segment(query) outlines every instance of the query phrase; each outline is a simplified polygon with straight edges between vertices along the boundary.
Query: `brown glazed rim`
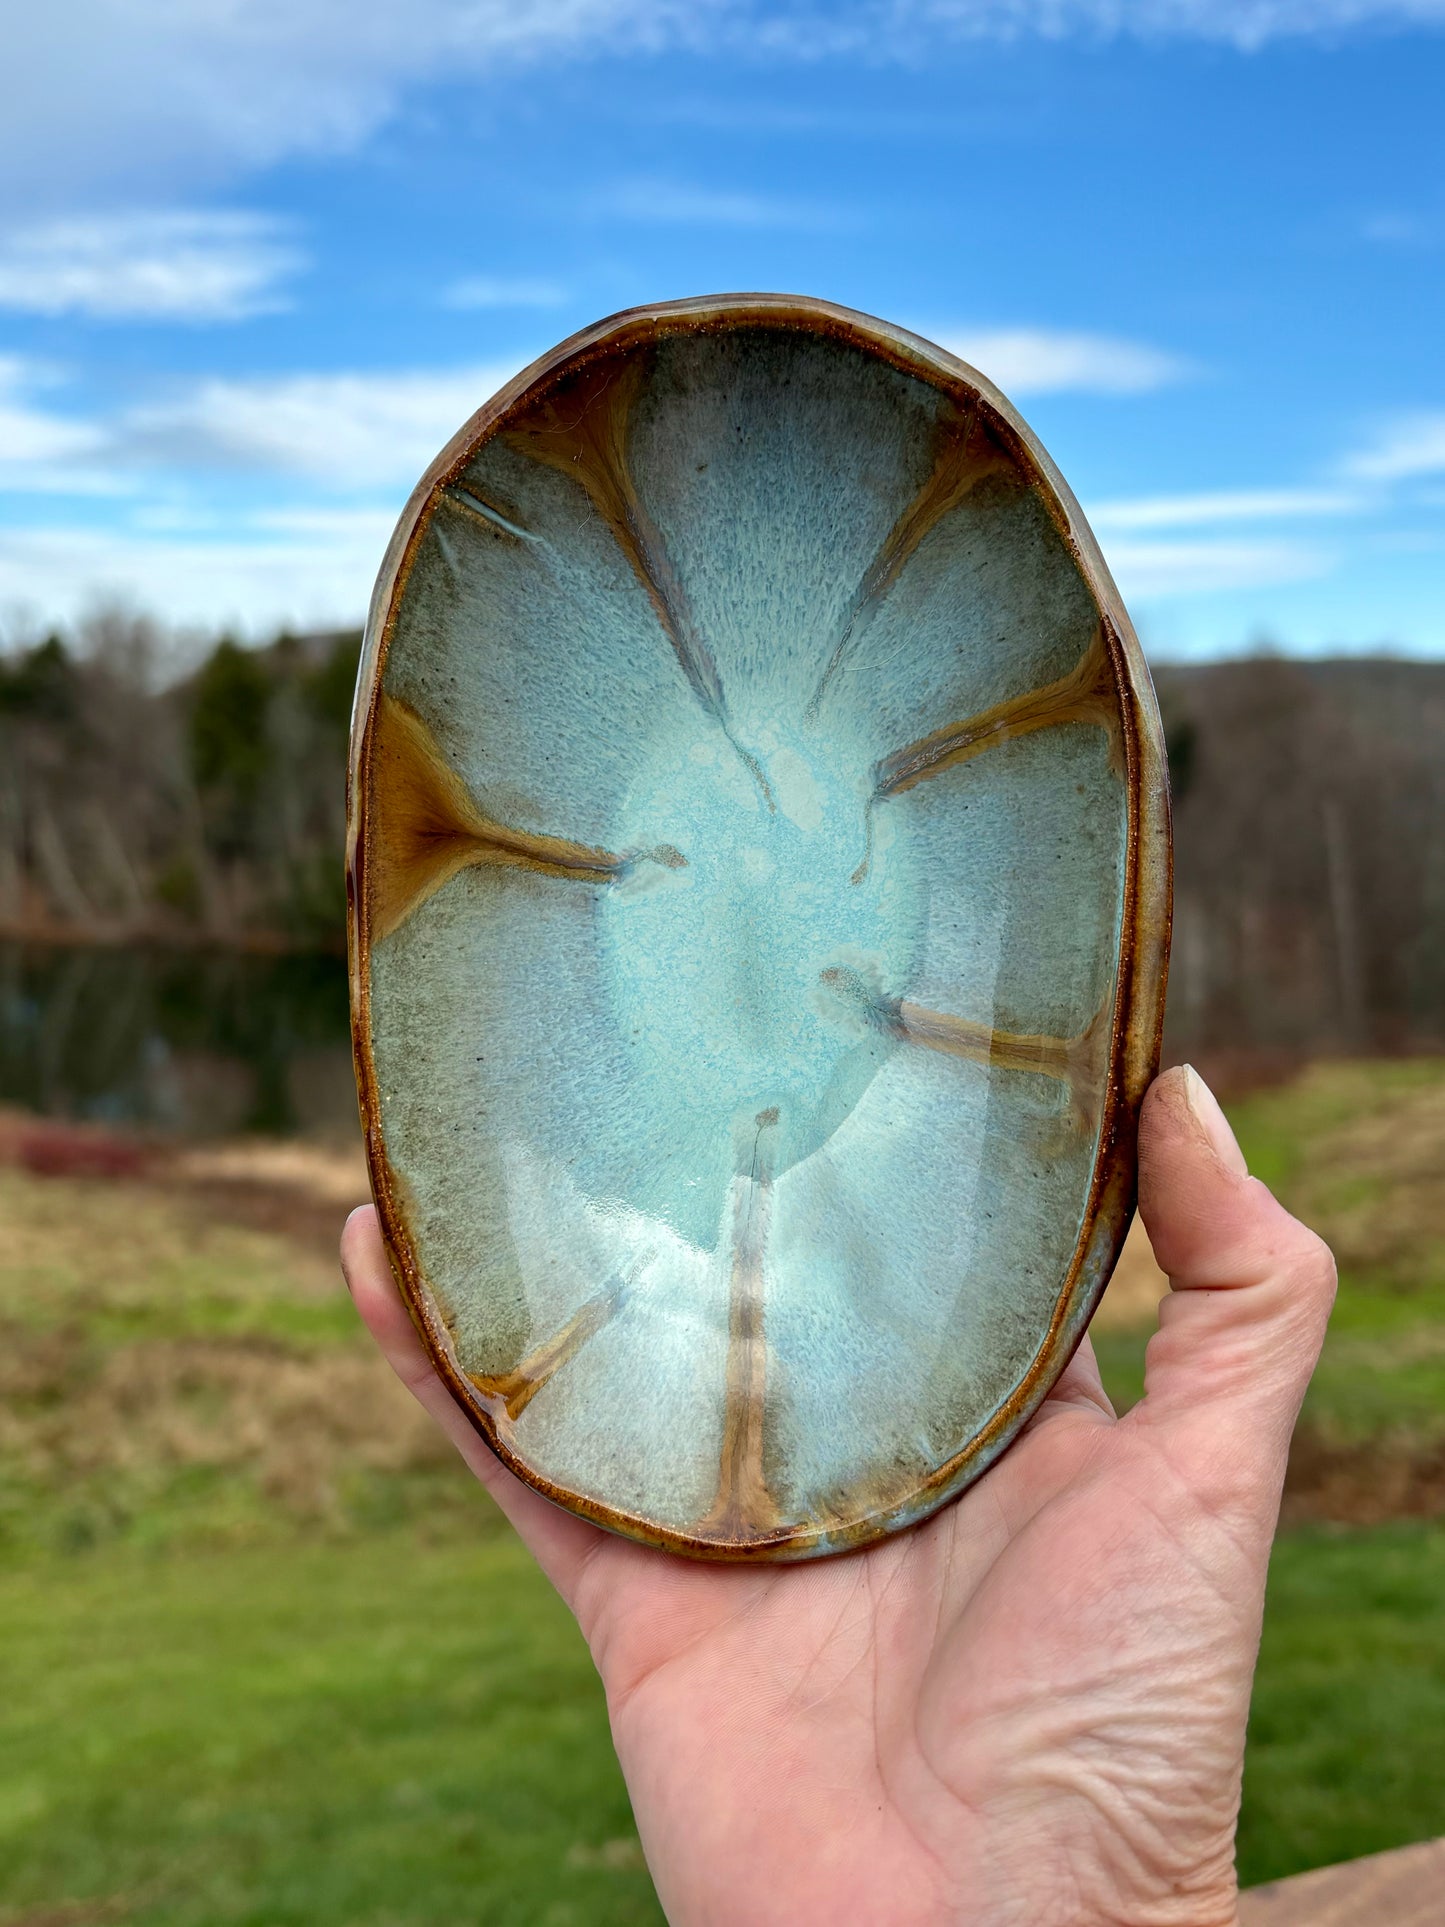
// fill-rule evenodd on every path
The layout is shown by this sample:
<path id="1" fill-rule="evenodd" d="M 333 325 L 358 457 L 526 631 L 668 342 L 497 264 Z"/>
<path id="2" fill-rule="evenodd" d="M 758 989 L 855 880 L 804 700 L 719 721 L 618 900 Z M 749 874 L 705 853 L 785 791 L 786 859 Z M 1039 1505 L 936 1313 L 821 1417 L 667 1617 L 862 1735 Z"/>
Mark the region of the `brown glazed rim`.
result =
<path id="1" fill-rule="evenodd" d="M 1012 406 L 985 376 L 937 346 L 879 320 L 824 301 L 791 295 L 738 294 L 699 297 L 628 310 L 578 332 L 513 378 L 447 443 L 414 490 L 387 549 L 371 603 L 353 713 L 347 789 L 347 868 L 352 1039 L 368 1168 L 388 1255 L 405 1302 L 434 1366 L 475 1429 L 510 1471 L 551 1501 L 607 1529 L 675 1553 L 711 1560 L 776 1562 L 856 1548 L 929 1516 L 980 1475 L 1005 1449 L 1045 1397 L 1074 1353 L 1112 1271 L 1134 1212 L 1138 1109 L 1158 1067 L 1172 909 L 1172 858 L 1166 761 L 1157 704 L 1142 651 L 1094 536 L 1062 476 Z M 902 1498 L 839 1527 L 818 1522 L 734 1542 L 706 1541 L 556 1486 L 511 1450 L 463 1372 L 427 1285 L 407 1223 L 404 1186 L 386 1158 L 371 1040 L 367 898 L 368 773 L 378 697 L 401 596 L 440 489 L 466 467 L 523 396 L 546 390 L 598 357 L 659 340 L 758 326 L 833 339 L 861 349 L 965 404 L 979 402 L 1047 503 L 1102 615 L 1120 708 L 1128 808 L 1123 904 L 1109 1057 L 1095 1165 L 1081 1230 L 1051 1325 L 1021 1382 L 967 1445 Z"/>

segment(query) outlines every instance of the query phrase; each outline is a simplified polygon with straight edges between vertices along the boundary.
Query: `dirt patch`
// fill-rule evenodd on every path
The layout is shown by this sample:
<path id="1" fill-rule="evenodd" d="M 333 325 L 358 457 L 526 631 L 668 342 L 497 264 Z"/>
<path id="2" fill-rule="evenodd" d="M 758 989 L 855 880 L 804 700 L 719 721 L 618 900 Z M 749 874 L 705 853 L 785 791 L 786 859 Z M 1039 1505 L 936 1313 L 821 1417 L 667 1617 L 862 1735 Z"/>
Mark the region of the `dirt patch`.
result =
<path id="1" fill-rule="evenodd" d="M 1289 1457 L 1281 1519 L 1286 1528 L 1311 1522 L 1372 1527 L 1395 1519 L 1445 1519 L 1445 1436 L 1429 1439 L 1384 1436 L 1361 1442 L 1337 1441 L 1305 1422 L 1296 1431 Z"/>
<path id="2" fill-rule="evenodd" d="M 1116 1267 L 1092 1322 L 1101 1330 L 1135 1329 L 1153 1324 L 1160 1301 L 1169 1291 L 1168 1279 L 1158 1267 L 1141 1220 L 1137 1216 L 1132 1224 Z"/>
<path id="3" fill-rule="evenodd" d="M 0 1927 L 102 1927 L 102 1923 L 117 1923 L 130 1919 L 138 1902 L 131 1898 L 111 1897 L 59 1903 L 17 1913 L 6 1912 L 0 1915 Z"/>
<path id="4" fill-rule="evenodd" d="M 361 1144 L 343 1147 L 255 1138 L 180 1151 L 154 1170 L 152 1181 L 194 1204 L 212 1219 L 278 1234 L 334 1259 L 342 1227 L 352 1208 L 371 1201 L 369 1185 Z"/>
<path id="5" fill-rule="evenodd" d="M 0 1110 L 0 1164 L 39 1177 L 60 1180 L 99 1180 L 144 1186 L 147 1190 L 191 1205 L 199 1218 L 275 1234 L 334 1259 L 341 1228 L 350 1210 L 370 1200 L 370 1190 L 360 1141 L 342 1144 L 245 1137 L 197 1146 L 157 1137 Z"/>

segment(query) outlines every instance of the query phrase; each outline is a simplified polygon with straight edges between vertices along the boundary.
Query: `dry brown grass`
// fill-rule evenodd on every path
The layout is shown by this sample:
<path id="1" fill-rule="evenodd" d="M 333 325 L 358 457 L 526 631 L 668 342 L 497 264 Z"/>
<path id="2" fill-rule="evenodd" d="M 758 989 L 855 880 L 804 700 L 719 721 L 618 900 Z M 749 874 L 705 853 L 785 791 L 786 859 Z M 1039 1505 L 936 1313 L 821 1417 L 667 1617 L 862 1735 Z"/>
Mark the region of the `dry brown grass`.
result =
<path id="1" fill-rule="evenodd" d="M 1314 1223 L 1334 1249 L 1342 1271 L 1387 1274 L 1398 1287 L 1407 1288 L 1439 1268 L 1445 1256 L 1445 1077 L 1390 1091 L 1385 1102 L 1363 1066 L 1331 1066 L 1329 1089 L 1338 1103 L 1352 1103 L 1352 1113 L 1321 1133 L 1288 1190 L 1290 1207 Z M 1319 1071 L 1305 1083 L 1319 1085 Z"/>
<path id="2" fill-rule="evenodd" d="M 62 1903 L 19 1913 L 6 1912 L 0 1915 L 0 1927 L 103 1927 L 130 1919 L 139 1902 L 133 1898 L 114 1896 L 105 1898 Z"/>
<path id="3" fill-rule="evenodd" d="M 28 1495 L 31 1511 L 62 1510 L 75 1497 L 124 1525 L 202 1479 L 211 1512 L 225 1511 L 249 1496 L 250 1508 L 316 1524 L 342 1524 L 355 1491 L 368 1480 L 449 1473 L 449 1448 L 381 1360 L 351 1312 L 333 1250 L 356 1164 L 303 1152 L 283 1160 L 243 1147 L 213 1162 L 198 1155 L 140 1179 L 59 1178 L 0 1168 L 0 1463 L 0 1480 Z M 292 1223 L 300 1208 L 326 1214 L 325 1240 L 311 1222 L 300 1236 Z"/>
<path id="4" fill-rule="evenodd" d="M 98 1486 L 125 1496 L 129 1503 L 160 1495 L 176 1474 L 198 1470 L 254 1478 L 264 1499 L 296 1519 L 340 1523 L 345 1485 L 358 1473 L 404 1473 L 446 1462 L 448 1451 L 436 1430 L 368 1346 L 337 1345 L 298 1353 L 277 1340 L 261 1338 L 151 1340 L 116 1347 L 89 1369 L 76 1372 L 74 1349 L 63 1332 L 9 1335 L 0 1383 L 0 1457 L 35 1485 L 53 1492 Z"/>
<path id="5" fill-rule="evenodd" d="M 149 1143 L 132 1154 L 100 1132 L 9 1118 L 0 1122 L 0 1505 L 8 1487 L 40 1507 L 62 1508 L 73 1496 L 129 1519 L 168 1505 L 176 1490 L 199 1479 L 217 1506 L 247 1493 L 255 1511 L 314 1524 L 344 1524 L 359 1483 L 450 1478 L 448 1455 L 428 1421 L 396 1385 L 353 1320 L 335 1260 L 336 1239 L 347 1210 L 367 1195 L 360 1150 L 252 1140 L 193 1149 Z M 1285 1516 L 1361 1523 L 1445 1513 L 1445 1435 L 1418 1415 L 1445 1361 L 1445 1078 L 1440 1067 L 1331 1064 L 1245 1101 L 1238 1113 L 1247 1146 L 1266 1164 L 1288 1204 L 1323 1232 L 1335 1248 L 1347 1284 L 1321 1377 L 1291 1458 Z M 1136 1222 L 1094 1324 L 1109 1346 L 1142 1346 L 1167 1285 Z M 1352 1387 L 1379 1386 L 1367 1425 L 1351 1417 Z M 1411 1395 L 1415 1420 L 1403 1423 L 1394 1387 Z"/>
<path id="6" fill-rule="evenodd" d="M 1334 1063 L 1308 1068 L 1293 1084 L 1262 1097 L 1253 1109 L 1272 1133 L 1277 1110 L 1300 1111 L 1303 1131 L 1286 1175 L 1275 1182 L 1285 1204 L 1327 1239 L 1345 1276 L 1369 1276 L 1406 1292 L 1445 1272 L 1445 1075 L 1427 1061 L 1401 1068 L 1400 1078 L 1382 1077 L 1380 1066 L 1369 1063 Z M 1154 1259 L 1141 1223 L 1136 1219 L 1095 1321 L 1102 1332 L 1149 1324 L 1168 1286 Z M 1426 1346 L 1445 1345 L 1445 1331 L 1421 1336 Z"/>
<path id="7" fill-rule="evenodd" d="M 1445 1438 L 1420 1438 L 1411 1434 L 1385 1435 L 1365 1441 L 1341 1441 L 1306 1420 L 1298 1427 L 1291 1446 L 1281 1518 L 1286 1527 L 1322 1521 L 1337 1525 L 1374 1526 L 1401 1519 L 1437 1519 L 1445 1517 Z"/>

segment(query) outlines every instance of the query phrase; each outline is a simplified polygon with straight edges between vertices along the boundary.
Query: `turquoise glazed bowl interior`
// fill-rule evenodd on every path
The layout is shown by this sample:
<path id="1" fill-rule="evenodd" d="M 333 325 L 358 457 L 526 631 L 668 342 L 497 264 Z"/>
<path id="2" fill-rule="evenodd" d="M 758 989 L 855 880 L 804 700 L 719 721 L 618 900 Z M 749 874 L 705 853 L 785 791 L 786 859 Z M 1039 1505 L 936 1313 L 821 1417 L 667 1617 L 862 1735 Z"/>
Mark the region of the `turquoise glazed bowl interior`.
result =
<path id="1" fill-rule="evenodd" d="M 508 1466 L 563 1506 L 652 1543 L 713 1557 L 799 1557 L 859 1544 L 926 1516 L 987 1466 L 1044 1397 L 1078 1340 L 1119 1249 L 1133 1204 L 1135 1112 L 1157 1060 L 1169 905 L 1168 802 L 1155 704 L 1133 632 L 1076 503 L 1019 417 L 981 375 L 915 337 L 820 302 L 748 295 L 678 303 L 616 317 L 571 340 L 512 382 L 444 450 L 411 500 L 379 582 L 358 690 L 351 789 L 352 970 L 358 1071 L 373 1183 L 391 1256 L 414 1316 L 452 1392 Z"/>

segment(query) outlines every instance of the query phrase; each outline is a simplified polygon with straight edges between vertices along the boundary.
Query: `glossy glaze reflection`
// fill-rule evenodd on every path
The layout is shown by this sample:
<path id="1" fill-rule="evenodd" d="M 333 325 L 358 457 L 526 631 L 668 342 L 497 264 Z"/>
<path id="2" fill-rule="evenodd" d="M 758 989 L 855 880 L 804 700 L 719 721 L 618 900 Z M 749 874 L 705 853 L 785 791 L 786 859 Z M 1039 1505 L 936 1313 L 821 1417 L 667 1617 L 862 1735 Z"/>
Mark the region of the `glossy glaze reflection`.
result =
<path id="1" fill-rule="evenodd" d="M 924 1515 L 996 1456 L 1065 1363 L 1112 1263 L 1132 1203 L 1133 1117 L 1157 1054 L 1168 909 L 1167 809 L 1154 704 L 1131 630 L 1076 507 L 1002 397 L 940 350 L 824 305 L 740 297 L 624 316 L 560 348 L 469 424 L 414 496 L 383 573 L 365 654 L 352 762 L 353 979 L 358 1061 L 375 1187 L 398 1274 L 453 1392 L 504 1457 L 553 1498 L 638 1537 L 711 1556 L 799 1556 L 861 1541 Z"/>

